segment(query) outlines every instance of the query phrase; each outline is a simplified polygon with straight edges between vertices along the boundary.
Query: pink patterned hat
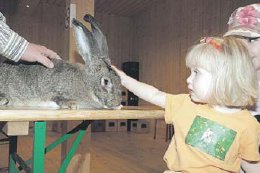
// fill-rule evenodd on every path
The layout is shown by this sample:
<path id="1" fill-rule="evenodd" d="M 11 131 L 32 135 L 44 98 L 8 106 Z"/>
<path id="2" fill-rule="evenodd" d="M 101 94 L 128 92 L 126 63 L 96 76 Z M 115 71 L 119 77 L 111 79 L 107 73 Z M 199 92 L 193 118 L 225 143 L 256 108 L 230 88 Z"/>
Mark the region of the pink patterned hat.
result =
<path id="1" fill-rule="evenodd" d="M 242 7 L 239 8 L 234 11 L 231 15 L 228 22 L 229 27 L 228 32 L 226 32 L 224 36 L 235 35 L 253 38 L 256 37 L 260 37 L 260 3 L 256 3 L 258 4 L 253 4 Z"/>

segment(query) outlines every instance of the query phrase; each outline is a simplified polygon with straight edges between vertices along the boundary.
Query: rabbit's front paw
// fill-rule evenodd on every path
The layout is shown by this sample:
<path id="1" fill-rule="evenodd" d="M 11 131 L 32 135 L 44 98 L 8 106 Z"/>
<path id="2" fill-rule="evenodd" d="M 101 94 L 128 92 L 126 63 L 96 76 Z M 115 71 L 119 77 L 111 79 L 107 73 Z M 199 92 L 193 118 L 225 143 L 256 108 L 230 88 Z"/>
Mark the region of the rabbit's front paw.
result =
<path id="1" fill-rule="evenodd" d="M 70 109 L 77 110 L 81 109 L 80 108 L 80 105 L 75 104 L 71 104 L 70 107 Z"/>
<path id="2" fill-rule="evenodd" d="M 80 105 L 78 105 L 73 102 L 67 102 L 61 105 L 60 106 L 61 109 L 69 109 L 76 110 L 80 109 Z"/>
<path id="3" fill-rule="evenodd" d="M 73 100 L 67 99 L 61 96 L 57 96 L 51 99 L 53 100 L 53 101 L 57 103 L 60 107 L 60 109 L 78 109 L 76 104 Z"/>

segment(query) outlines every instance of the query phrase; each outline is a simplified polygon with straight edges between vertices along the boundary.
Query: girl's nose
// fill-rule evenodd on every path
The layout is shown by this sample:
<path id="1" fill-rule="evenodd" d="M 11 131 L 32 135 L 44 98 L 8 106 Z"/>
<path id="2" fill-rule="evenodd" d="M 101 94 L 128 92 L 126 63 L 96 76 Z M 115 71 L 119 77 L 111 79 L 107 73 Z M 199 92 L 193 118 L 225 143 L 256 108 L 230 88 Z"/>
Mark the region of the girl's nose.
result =
<path id="1" fill-rule="evenodd" d="M 191 84 L 192 80 L 192 75 L 190 75 L 186 80 L 187 84 Z"/>

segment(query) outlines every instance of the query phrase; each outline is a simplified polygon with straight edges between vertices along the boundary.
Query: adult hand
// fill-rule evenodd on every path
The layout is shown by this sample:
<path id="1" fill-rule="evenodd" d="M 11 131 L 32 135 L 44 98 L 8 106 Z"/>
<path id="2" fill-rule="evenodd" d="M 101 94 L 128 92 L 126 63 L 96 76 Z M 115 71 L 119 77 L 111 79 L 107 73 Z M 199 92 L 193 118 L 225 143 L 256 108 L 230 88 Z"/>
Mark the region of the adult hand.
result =
<path id="1" fill-rule="evenodd" d="M 39 45 L 31 43 L 29 43 L 24 53 L 21 57 L 21 61 L 22 60 L 30 62 L 38 62 L 49 68 L 53 68 L 54 66 L 53 62 L 49 59 L 61 59 L 57 53 L 49 49 L 44 46 Z"/>

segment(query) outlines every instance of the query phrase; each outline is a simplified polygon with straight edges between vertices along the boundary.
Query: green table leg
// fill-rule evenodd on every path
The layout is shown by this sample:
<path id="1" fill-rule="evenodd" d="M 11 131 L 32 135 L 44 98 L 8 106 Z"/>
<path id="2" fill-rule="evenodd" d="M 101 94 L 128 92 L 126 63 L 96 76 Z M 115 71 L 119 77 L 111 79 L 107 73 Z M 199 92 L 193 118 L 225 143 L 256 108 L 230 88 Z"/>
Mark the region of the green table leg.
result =
<path id="1" fill-rule="evenodd" d="M 67 154 L 67 155 L 63 161 L 63 162 L 59 170 L 58 169 L 58 173 L 66 173 L 67 168 L 78 147 L 83 138 L 86 133 L 88 127 L 91 123 L 91 121 L 83 121 L 83 122 L 71 131 L 66 134 L 65 136 L 71 136 L 69 135 L 73 134 L 78 131 L 77 137 L 75 139 L 71 147 L 71 148 Z"/>
<path id="2" fill-rule="evenodd" d="M 12 156 L 8 156 L 12 158 L 9 158 L 9 172 L 12 173 L 20 173 L 20 172 L 16 167 L 16 160 L 15 162 Z"/>
<path id="3" fill-rule="evenodd" d="M 46 122 L 35 122 L 34 125 L 34 136 L 33 151 L 32 158 L 25 162 L 23 160 L 16 152 L 17 152 L 17 137 L 12 138 L 11 142 L 10 143 L 10 150 L 9 157 L 10 155 L 9 164 L 9 172 L 12 173 L 20 173 L 19 169 L 24 171 L 27 173 L 44 173 L 44 162 L 45 154 L 50 151 L 54 148 L 59 144 L 70 138 L 74 134 L 78 132 L 78 133 L 67 155 L 58 171 L 58 173 L 65 173 L 70 161 L 75 153 L 81 141 L 86 133 L 88 127 L 91 123 L 91 121 L 81 121 L 83 122 L 76 127 L 60 138 L 52 144 L 45 148 L 46 136 Z M 20 165 L 17 169 L 16 165 L 16 162 Z M 28 166 L 31 162 L 32 168 L 31 170 L 29 166 Z"/>
<path id="4" fill-rule="evenodd" d="M 46 132 L 46 122 L 35 122 L 34 125 L 34 141 L 33 154 L 32 169 L 33 173 L 44 173 L 44 160 L 45 150 Z"/>

